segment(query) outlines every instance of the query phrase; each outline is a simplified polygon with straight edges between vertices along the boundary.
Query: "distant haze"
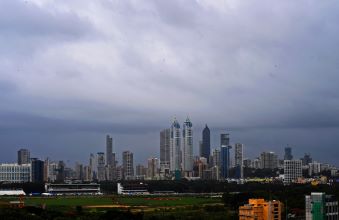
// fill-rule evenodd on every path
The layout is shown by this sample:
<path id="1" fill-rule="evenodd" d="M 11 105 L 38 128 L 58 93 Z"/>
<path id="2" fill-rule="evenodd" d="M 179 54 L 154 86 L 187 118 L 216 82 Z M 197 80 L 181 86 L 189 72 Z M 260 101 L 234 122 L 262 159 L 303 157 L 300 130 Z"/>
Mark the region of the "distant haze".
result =
<path id="1" fill-rule="evenodd" d="M 147 0 L 123 0 L 119 1 L 99 0 L 0 0 L 0 145 L 1 151 L 0 162 L 15 162 L 18 148 L 29 148 L 32 156 L 58 160 L 88 162 L 89 154 L 105 150 L 105 134 L 111 134 L 114 140 L 114 151 L 118 153 L 120 163 L 122 150 L 134 151 L 136 163 L 144 163 L 149 156 L 159 156 L 159 133 L 161 129 L 169 127 L 175 115 L 181 124 L 189 116 L 194 126 L 194 152 L 198 154 L 198 142 L 201 138 L 201 132 L 206 123 L 211 128 L 212 148 L 219 147 L 219 133 L 224 132 L 230 133 L 231 143 L 245 143 L 245 157 L 255 158 L 263 151 L 273 151 L 283 156 L 283 147 L 291 146 L 296 159 L 308 152 L 317 161 L 339 165 L 339 27 L 339 1 L 286 0 L 282 1 L 222 0 L 173 0 L 169 1 Z"/>

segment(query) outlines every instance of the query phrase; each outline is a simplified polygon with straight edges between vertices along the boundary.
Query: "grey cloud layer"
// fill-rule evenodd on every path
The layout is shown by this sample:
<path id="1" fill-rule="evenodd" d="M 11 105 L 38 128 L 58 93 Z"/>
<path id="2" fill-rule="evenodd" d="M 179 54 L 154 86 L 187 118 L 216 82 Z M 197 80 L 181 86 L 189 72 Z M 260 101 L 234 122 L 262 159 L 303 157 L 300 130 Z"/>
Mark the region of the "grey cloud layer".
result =
<path id="1" fill-rule="evenodd" d="M 31 1 L 5 0 L 0 2 L 0 96 L 1 100 L 0 113 L 6 116 L 10 112 L 41 118 L 48 131 L 53 120 L 58 120 L 58 126 L 67 130 L 68 124 L 87 121 L 77 127 L 85 126 L 96 132 L 105 130 L 112 125 L 111 130 L 125 132 L 135 127 L 150 130 L 164 126 L 173 115 L 185 116 L 190 115 L 197 126 L 209 122 L 212 127 L 249 128 L 323 128 L 339 126 L 338 74 L 339 64 L 339 30 L 337 26 L 339 19 L 339 3 L 335 1 L 282 1 L 273 3 L 269 1 L 254 2 L 250 1 L 197 0 L 181 1 L 69 1 L 37 0 Z M 11 120 L 0 124 L 3 129 L 11 125 Z"/>

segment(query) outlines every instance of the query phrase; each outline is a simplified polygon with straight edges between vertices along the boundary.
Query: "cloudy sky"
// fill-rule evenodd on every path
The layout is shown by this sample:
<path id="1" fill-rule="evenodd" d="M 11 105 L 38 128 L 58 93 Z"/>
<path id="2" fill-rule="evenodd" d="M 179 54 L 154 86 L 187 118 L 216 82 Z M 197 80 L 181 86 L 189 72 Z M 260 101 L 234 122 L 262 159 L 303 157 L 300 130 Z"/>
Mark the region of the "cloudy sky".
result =
<path id="1" fill-rule="evenodd" d="M 159 156 L 159 131 L 170 126 L 171 121 L 175 115 L 181 123 L 189 116 L 194 124 L 194 150 L 198 154 L 198 144 L 203 126 L 207 123 L 212 130 L 212 148 L 218 147 L 220 131 L 231 133 L 231 143 L 239 142 L 245 144 L 245 156 L 251 158 L 266 150 L 274 151 L 281 155 L 287 143 L 292 147 L 295 157 L 299 158 L 306 152 L 311 153 L 314 159 L 338 165 L 339 146 L 339 2 L 332 0 L 325 1 L 293 0 L 276 1 L 230 0 L 95 0 L 0 0 L 0 127 L 0 162 L 12 162 L 16 160 L 16 151 L 22 147 L 30 149 L 33 156 L 58 160 L 87 162 L 89 154 L 105 150 L 105 134 L 111 134 L 114 139 L 114 148 L 120 160 L 122 150 L 134 151 L 136 163 L 142 163 L 150 156 Z"/>

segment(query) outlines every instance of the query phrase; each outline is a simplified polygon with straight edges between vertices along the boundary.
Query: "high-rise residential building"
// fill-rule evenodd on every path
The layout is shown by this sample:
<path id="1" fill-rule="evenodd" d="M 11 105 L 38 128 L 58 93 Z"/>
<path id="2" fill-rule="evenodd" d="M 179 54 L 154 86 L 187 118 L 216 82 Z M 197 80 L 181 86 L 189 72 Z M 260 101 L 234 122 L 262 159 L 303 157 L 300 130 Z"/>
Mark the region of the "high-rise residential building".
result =
<path id="1" fill-rule="evenodd" d="M 109 135 L 107 135 L 106 138 L 106 180 L 114 180 L 116 176 L 115 173 L 116 169 L 115 158 L 115 153 L 113 153 L 113 138 Z"/>
<path id="2" fill-rule="evenodd" d="M 206 124 L 205 128 L 203 129 L 202 136 L 202 144 L 200 154 L 200 156 L 206 158 L 208 163 L 210 163 L 209 159 L 210 153 L 210 130 Z"/>
<path id="3" fill-rule="evenodd" d="M 262 170 L 263 169 L 274 169 L 278 167 L 278 159 L 277 155 L 273 152 L 262 152 L 260 156 L 260 161 Z"/>
<path id="4" fill-rule="evenodd" d="M 0 182 L 19 183 L 30 182 L 31 180 L 31 164 L 22 164 L 20 165 L 15 163 L 13 164 L 0 164 Z"/>
<path id="5" fill-rule="evenodd" d="M 285 160 L 292 160 L 293 158 L 292 152 L 292 148 L 290 147 L 285 147 L 284 161 Z"/>
<path id="6" fill-rule="evenodd" d="M 89 160 L 90 174 L 90 179 L 93 180 L 97 180 L 97 162 L 94 154 L 91 153 L 90 156 Z"/>
<path id="7" fill-rule="evenodd" d="M 282 204 L 281 202 L 276 200 L 270 201 L 266 201 L 263 199 L 249 199 L 249 203 L 239 207 L 239 220 L 255 220 L 253 219 L 262 220 L 281 220 Z"/>
<path id="8" fill-rule="evenodd" d="M 34 183 L 42 183 L 44 180 L 44 161 L 40 160 L 36 158 L 31 158 L 31 181 Z"/>
<path id="9" fill-rule="evenodd" d="M 230 146 L 223 146 L 225 145 L 221 146 L 220 157 L 221 155 L 221 176 L 224 178 L 229 178 L 230 160 Z"/>
<path id="10" fill-rule="evenodd" d="M 154 179 L 158 176 L 159 162 L 158 158 L 155 158 L 153 157 L 148 159 L 147 176 L 150 179 Z"/>
<path id="11" fill-rule="evenodd" d="M 113 165 L 112 155 L 113 149 L 113 141 L 112 137 L 109 136 L 111 135 L 107 135 L 106 138 L 106 165 L 110 166 Z"/>
<path id="12" fill-rule="evenodd" d="M 311 195 L 306 195 L 305 198 L 305 219 L 308 220 L 337 220 L 339 219 L 338 212 L 338 201 L 334 197 L 330 195 L 326 195 L 325 193 L 321 192 L 312 192 Z"/>
<path id="13" fill-rule="evenodd" d="M 134 177 L 134 172 L 133 157 L 133 153 L 129 151 L 125 151 L 122 153 L 123 161 L 123 166 L 124 178 L 127 180 L 133 179 Z"/>
<path id="14" fill-rule="evenodd" d="M 212 152 L 212 166 L 217 166 L 219 167 L 219 171 L 221 167 L 221 161 L 220 150 L 218 149 L 214 149 Z"/>
<path id="15" fill-rule="evenodd" d="M 146 172 L 147 174 L 146 170 L 147 170 L 144 165 L 140 164 L 139 164 L 137 165 L 136 166 L 136 179 L 144 179 L 146 176 Z"/>
<path id="16" fill-rule="evenodd" d="M 229 171 L 231 163 L 230 162 L 230 148 L 231 150 L 229 134 L 220 134 L 220 144 L 221 148 L 220 149 L 221 167 L 221 176 L 224 178 L 229 178 Z"/>
<path id="17" fill-rule="evenodd" d="M 98 152 L 97 155 L 96 166 L 97 164 L 97 177 L 98 181 L 104 181 L 106 180 L 106 176 L 105 161 L 105 153 L 103 152 Z"/>
<path id="18" fill-rule="evenodd" d="M 188 173 L 193 171 L 193 135 L 192 124 L 189 118 L 187 116 L 187 118 L 183 125 L 183 131 L 182 129 L 183 139 L 183 146 L 182 150 L 183 154 L 182 163 L 183 163 L 182 167 L 187 176 L 189 176 Z"/>
<path id="19" fill-rule="evenodd" d="M 300 160 L 284 160 L 284 184 L 289 184 L 295 181 L 299 178 L 302 177 L 302 161 Z"/>
<path id="20" fill-rule="evenodd" d="M 17 161 L 19 165 L 24 164 L 30 164 L 30 151 L 27 149 L 21 149 L 17 152 L 18 154 L 18 156 Z"/>
<path id="21" fill-rule="evenodd" d="M 160 166 L 161 172 L 166 173 L 168 173 L 170 168 L 170 138 L 171 132 L 169 128 L 167 129 L 165 129 L 160 132 Z"/>
<path id="22" fill-rule="evenodd" d="M 321 163 L 314 161 L 310 163 L 308 163 L 308 168 L 309 174 L 310 176 L 317 175 L 321 172 Z"/>
<path id="23" fill-rule="evenodd" d="M 180 130 L 180 126 L 178 122 L 175 118 L 171 126 L 170 131 L 170 171 L 173 172 L 180 170 L 180 164 L 181 158 L 180 160 L 181 150 L 181 145 Z"/>
<path id="24" fill-rule="evenodd" d="M 243 144 L 237 143 L 235 145 L 235 161 L 236 177 L 239 178 L 243 178 Z"/>

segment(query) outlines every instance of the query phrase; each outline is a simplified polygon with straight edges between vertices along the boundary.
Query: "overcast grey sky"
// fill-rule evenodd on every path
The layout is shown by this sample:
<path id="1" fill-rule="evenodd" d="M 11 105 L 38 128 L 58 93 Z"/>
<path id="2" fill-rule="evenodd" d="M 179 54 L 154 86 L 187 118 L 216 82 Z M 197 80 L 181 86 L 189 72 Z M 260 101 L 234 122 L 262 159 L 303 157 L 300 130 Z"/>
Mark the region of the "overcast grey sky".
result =
<path id="1" fill-rule="evenodd" d="M 339 111 L 339 2 L 334 0 L 323 1 L 295 0 L 274 1 L 232 0 L 173 0 L 169 1 L 151 0 L 0 0 L 0 145 L 1 149 L 0 162 L 11 162 L 16 160 L 16 151 L 23 146 L 30 149 L 33 156 L 86 162 L 89 154 L 105 150 L 105 134 L 110 133 L 114 139 L 114 149 L 121 160 L 121 152 L 128 149 L 135 153 L 136 163 L 143 162 L 150 156 L 159 156 L 159 131 L 169 126 L 174 115 L 182 122 L 189 114 L 195 128 L 194 149 L 198 154 L 198 144 L 203 126 L 206 122 L 212 130 L 212 147 L 219 146 L 218 135 L 224 131 L 231 134 L 231 142 L 245 143 L 245 157 L 254 158 L 264 149 L 282 154 L 284 147 L 289 144 L 298 158 L 308 151 L 317 161 L 325 161 L 338 165 Z"/>

